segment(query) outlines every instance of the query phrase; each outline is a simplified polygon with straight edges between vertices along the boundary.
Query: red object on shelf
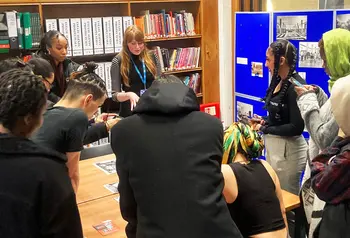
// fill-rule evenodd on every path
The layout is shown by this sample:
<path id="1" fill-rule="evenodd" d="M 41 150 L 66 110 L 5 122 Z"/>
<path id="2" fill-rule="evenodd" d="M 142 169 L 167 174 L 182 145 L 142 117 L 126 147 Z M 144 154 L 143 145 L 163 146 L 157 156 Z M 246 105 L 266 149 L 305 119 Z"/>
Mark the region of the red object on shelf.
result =
<path id="1" fill-rule="evenodd" d="M 218 118 L 219 119 L 221 119 L 220 108 L 220 103 L 209 103 L 205 104 L 201 104 L 200 107 L 200 111 L 207 113 Z"/>

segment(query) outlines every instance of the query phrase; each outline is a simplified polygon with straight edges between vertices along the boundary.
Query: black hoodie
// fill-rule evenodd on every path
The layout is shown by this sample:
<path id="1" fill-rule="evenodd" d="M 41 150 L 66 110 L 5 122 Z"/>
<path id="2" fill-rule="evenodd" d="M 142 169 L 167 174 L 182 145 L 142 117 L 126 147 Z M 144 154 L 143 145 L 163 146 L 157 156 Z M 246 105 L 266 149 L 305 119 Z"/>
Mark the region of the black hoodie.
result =
<path id="1" fill-rule="evenodd" d="M 223 130 L 221 122 L 212 116 L 199 111 L 199 107 L 196 96 L 193 90 L 181 84 L 165 84 L 154 82 L 150 88 L 142 95 L 132 116 L 122 120 L 112 128 L 111 141 L 112 148 L 117 157 L 117 170 L 119 178 L 120 207 L 123 218 L 128 222 L 126 233 L 129 238 L 139 237 L 146 238 L 211 238 L 216 237 L 225 238 L 231 238 L 242 237 L 231 218 L 222 194 L 224 183 L 220 167 L 222 158 Z"/>
<path id="2" fill-rule="evenodd" d="M 68 171 L 65 164 L 66 158 L 55 152 L 41 147 L 29 140 L 15 137 L 5 134 L 0 134 L 0 238 L 44 238 L 48 237 L 53 238 L 79 238 L 83 237 L 81 223 L 74 192 L 68 175 Z"/>

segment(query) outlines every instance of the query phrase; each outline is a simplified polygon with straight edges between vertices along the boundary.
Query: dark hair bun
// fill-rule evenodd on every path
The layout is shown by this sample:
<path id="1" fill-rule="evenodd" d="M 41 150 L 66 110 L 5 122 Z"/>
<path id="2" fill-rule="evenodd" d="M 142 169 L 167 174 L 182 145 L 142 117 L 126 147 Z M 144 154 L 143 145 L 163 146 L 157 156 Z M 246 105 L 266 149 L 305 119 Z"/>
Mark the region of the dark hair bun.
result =
<path id="1" fill-rule="evenodd" d="M 95 71 L 98 67 L 98 63 L 97 65 L 95 62 L 86 62 L 84 65 L 84 69 L 85 69 L 87 73 L 95 73 Z"/>

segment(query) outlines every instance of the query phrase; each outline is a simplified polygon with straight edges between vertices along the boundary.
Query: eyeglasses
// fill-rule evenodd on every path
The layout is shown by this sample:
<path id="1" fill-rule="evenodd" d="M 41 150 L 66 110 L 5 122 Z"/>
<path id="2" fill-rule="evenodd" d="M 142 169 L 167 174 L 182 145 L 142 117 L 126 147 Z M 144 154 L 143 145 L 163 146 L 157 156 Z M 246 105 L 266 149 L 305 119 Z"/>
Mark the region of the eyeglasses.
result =
<path id="1" fill-rule="evenodd" d="M 42 79 L 43 81 L 48 83 L 50 87 L 51 90 L 53 86 L 53 83 L 49 82 L 47 79 L 42 77 Z"/>

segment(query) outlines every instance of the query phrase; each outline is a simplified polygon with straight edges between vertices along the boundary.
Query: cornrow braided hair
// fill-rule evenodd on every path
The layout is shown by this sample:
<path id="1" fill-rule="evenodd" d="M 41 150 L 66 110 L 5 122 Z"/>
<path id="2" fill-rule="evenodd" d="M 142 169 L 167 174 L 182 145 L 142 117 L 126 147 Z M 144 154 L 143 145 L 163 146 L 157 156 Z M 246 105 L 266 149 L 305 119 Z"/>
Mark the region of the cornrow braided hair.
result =
<path id="1" fill-rule="evenodd" d="M 105 83 L 101 77 L 94 72 L 98 67 L 97 63 L 92 62 L 88 62 L 83 65 L 82 70 L 75 72 L 71 73 L 67 88 L 63 98 L 68 97 L 71 99 L 86 92 L 93 94 L 94 101 L 102 97 L 107 94 L 107 91 Z"/>
<path id="2" fill-rule="evenodd" d="M 225 130 L 224 137 L 224 143 L 223 148 L 224 152 L 223 159 L 222 163 L 225 164 L 232 163 L 238 152 L 244 154 L 248 160 L 251 160 L 258 157 L 262 155 L 262 152 L 264 148 L 264 143 L 262 137 L 255 131 L 251 129 L 249 125 L 238 122 L 234 122 L 229 128 Z"/>
<path id="3" fill-rule="evenodd" d="M 270 102 L 273 93 L 275 89 L 280 82 L 281 78 L 278 74 L 280 66 L 280 60 L 283 55 L 286 60 L 286 62 L 289 66 L 289 70 L 287 78 L 282 83 L 280 92 L 281 94 L 280 100 L 278 103 L 280 108 L 285 98 L 285 95 L 291 83 L 290 83 L 288 79 L 291 78 L 295 70 L 297 61 L 297 50 L 293 44 L 286 40 L 280 40 L 273 42 L 270 46 L 274 55 L 274 70 L 269 88 L 268 87 L 266 95 L 264 99 L 265 103 L 264 109 L 266 109 Z"/>
<path id="4" fill-rule="evenodd" d="M 42 109 L 46 105 L 47 95 L 47 91 L 44 84 L 39 77 L 35 75 L 28 71 L 24 71 L 20 69 L 12 69 L 0 75 L 0 123 L 6 128 L 11 131 L 15 128 L 18 118 L 20 118 L 29 115 L 37 115 Z"/>

